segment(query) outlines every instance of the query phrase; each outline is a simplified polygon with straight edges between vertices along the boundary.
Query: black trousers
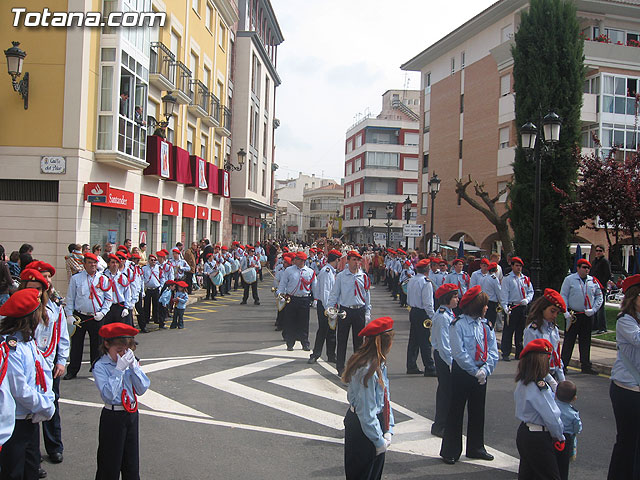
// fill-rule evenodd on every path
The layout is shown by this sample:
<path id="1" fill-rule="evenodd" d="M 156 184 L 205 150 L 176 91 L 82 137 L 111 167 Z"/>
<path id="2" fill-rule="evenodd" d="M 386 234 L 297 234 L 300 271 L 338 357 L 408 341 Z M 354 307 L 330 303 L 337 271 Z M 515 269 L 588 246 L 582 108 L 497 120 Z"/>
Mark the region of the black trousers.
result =
<path id="1" fill-rule="evenodd" d="M 526 312 L 526 306 L 519 306 L 512 309 L 510 316 L 508 325 L 505 323 L 502 334 L 501 347 L 502 356 L 505 357 L 510 355 L 512 347 L 512 342 L 515 342 L 515 355 L 517 359 L 523 348 L 523 336 L 525 324 Z"/>
<path id="2" fill-rule="evenodd" d="M 362 430 L 360 422 L 356 414 L 349 409 L 346 414 L 344 421 L 345 429 L 344 456 L 344 461 L 346 480 L 377 480 L 381 479 L 385 460 L 385 453 L 376 456 L 376 449 L 373 443 L 366 436 Z M 381 415 L 378 415 L 378 420 L 382 426 Z"/>
<path id="3" fill-rule="evenodd" d="M 459 459 L 462 451 L 462 438 L 464 411 L 466 406 L 468 415 L 466 454 L 473 455 L 484 450 L 484 424 L 485 414 L 486 384 L 480 385 L 475 377 L 460 368 L 454 359 L 452 366 L 451 378 L 452 382 L 451 395 L 452 399 L 448 416 L 441 448 L 440 456 Z"/>
<path id="4" fill-rule="evenodd" d="M 53 390 L 55 397 L 54 403 L 55 407 L 55 411 L 53 416 L 50 420 L 42 422 L 42 426 L 44 443 L 47 454 L 50 455 L 63 452 L 63 445 L 61 435 L 61 425 L 58 401 L 60 397 L 60 377 L 58 377 L 53 379 Z"/>
<path id="5" fill-rule="evenodd" d="M 208 275 L 204 275 L 204 285 L 206 289 L 206 298 L 211 298 L 215 299 L 217 290 L 216 286 Z"/>
<path id="6" fill-rule="evenodd" d="M 576 322 L 569 328 L 565 327 L 565 332 L 561 355 L 564 366 L 569 365 L 577 336 L 579 346 L 581 369 L 591 368 L 590 355 L 592 318 L 582 313 L 576 314 Z"/>
<path id="7" fill-rule="evenodd" d="M 309 348 L 310 344 L 308 339 L 309 325 L 309 316 L 311 297 L 300 297 L 292 296 L 291 301 L 284 310 L 283 337 L 288 347 L 293 347 L 296 341 L 300 341 L 303 347 Z"/>
<path id="8" fill-rule="evenodd" d="M 560 477 L 561 480 L 569 480 L 569 469 L 572 455 L 573 451 L 573 444 L 575 440 L 575 435 L 566 433 L 564 433 L 565 439 L 565 447 L 563 451 L 558 451 L 554 449 L 558 466 Z"/>
<path id="9" fill-rule="evenodd" d="M 249 294 L 249 288 L 251 288 L 252 298 L 253 296 L 254 301 L 259 301 L 258 293 L 257 288 L 257 280 L 251 284 L 247 284 L 242 278 L 242 284 L 244 291 L 243 295 L 243 299 L 242 301 L 246 302 L 248 298 Z"/>
<path id="10" fill-rule="evenodd" d="M 486 317 L 488 324 L 491 329 L 494 329 L 496 323 L 497 313 L 496 308 L 498 304 L 498 302 L 489 301 L 488 304 L 488 308 L 487 310 Z"/>
<path id="11" fill-rule="evenodd" d="M 425 310 L 418 308 L 412 307 L 409 314 L 410 326 L 409 339 L 408 341 L 406 367 L 408 371 L 417 369 L 417 360 L 418 352 L 420 352 L 422 361 L 426 370 L 434 370 L 434 363 L 431 354 L 430 329 L 426 329 L 423 324 L 425 319 L 428 318 Z"/>
<path id="12" fill-rule="evenodd" d="M 38 424 L 35 424 L 30 420 L 16 420 L 13 433 L 9 439 L 2 447 L 0 454 L 0 480 L 36 480 L 39 478 L 40 456 L 39 433 Z"/>
<path id="13" fill-rule="evenodd" d="M 234 284 L 233 289 L 236 290 L 238 289 L 238 285 L 240 276 L 240 271 L 237 271 L 231 274 L 232 275 L 233 275 Z"/>
<path id="14" fill-rule="evenodd" d="M 434 356 L 436 372 L 437 372 L 438 384 L 436 395 L 436 409 L 434 422 L 432 427 L 432 431 L 439 431 L 443 432 L 446 426 L 446 423 L 449 412 L 451 400 L 452 379 L 451 372 L 449 367 L 440 356 L 438 351 L 434 349 Z"/>
<path id="15" fill-rule="evenodd" d="M 105 316 L 103 320 L 105 325 L 118 322 L 124 323 L 129 325 L 133 325 L 132 312 L 130 311 L 126 317 L 122 317 L 122 313 L 125 308 L 124 304 L 113 303 L 109 311 Z"/>
<path id="16" fill-rule="evenodd" d="M 325 307 L 319 299 L 317 302 L 317 307 L 318 329 L 316 333 L 315 341 L 312 356 L 316 358 L 320 358 L 322 353 L 323 347 L 326 341 L 326 348 L 327 356 L 329 360 L 335 359 L 336 355 L 336 333 L 334 329 L 329 328 L 328 319 L 325 313 Z"/>
<path id="17" fill-rule="evenodd" d="M 96 480 L 119 480 L 121 472 L 123 480 L 139 480 L 139 412 L 130 413 L 125 411 L 113 411 L 103 408 L 100 418 L 99 433 L 99 442 L 97 454 L 97 465 Z"/>
<path id="18" fill-rule="evenodd" d="M 76 328 L 74 335 L 71 338 L 70 362 L 67 371 L 68 374 L 77 375 L 80 369 L 83 353 L 85 335 L 88 331 L 90 339 L 90 362 L 91 364 L 100 357 L 98 349 L 101 341 L 98 331 L 103 324 L 104 319 L 100 321 L 90 320 L 91 316 L 83 315 L 74 310 L 75 315 L 86 321 Z"/>
<path id="19" fill-rule="evenodd" d="M 516 444 L 520 455 L 520 461 L 518 473 L 518 480 L 560 480 L 560 475 L 556 458 L 556 451 L 553 445 L 553 440 L 548 432 L 531 432 L 525 424 L 521 423 L 517 432 Z"/>
<path id="20" fill-rule="evenodd" d="M 365 325 L 365 317 L 366 309 L 364 306 L 357 309 L 353 309 L 341 306 L 339 310 L 344 310 L 347 314 L 344 319 L 338 319 L 337 332 L 337 344 L 336 367 L 339 374 L 344 370 L 346 357 L 347 344 L 350 330 L 352 334 L 353 350 L 355 352 L 363 344 L 363 338 L 358 336 L 359 333 Z"/>
<path id="21" fill-rule="evenodd" d="M 229 294 L 231 290 L 231 284 L 233 277 L 236 273 L 228 273 L 224 278 L 223 287 L 224 285 L 225 293 Z M 236 287 L 234 290 L 237 289 Z"/>
<path id="22" fill-rule="evenodd" d="M 155 288 L 147 288 L 145 292 L 144 305 L 144 313 L 139 317 L 138 321 L 140 329 L 145 329 L 147 324 L 151 322 L 159 322 L 159 305 L 160 287 Z M 153 314 L 151 311 L 153 308 Z"/>
<path id="23" fill-rule="evenodd" d="M 187 293 L 190 295 L 192 293 L 193 281 L 193 273 L 189 271 L 185 273 L 185 282 L 186 282 L 188 286 L 187 289 Z"/>
<path id="24" fill-rule="evenodd" d="M 608 473 L 608 480 L 636 480 L 640 478 L 640 392 L 635 392 L 622 388 L 611 382 L 610 387 L 610 396 L 616 423 L 616 439 L 611 457 Z"/>

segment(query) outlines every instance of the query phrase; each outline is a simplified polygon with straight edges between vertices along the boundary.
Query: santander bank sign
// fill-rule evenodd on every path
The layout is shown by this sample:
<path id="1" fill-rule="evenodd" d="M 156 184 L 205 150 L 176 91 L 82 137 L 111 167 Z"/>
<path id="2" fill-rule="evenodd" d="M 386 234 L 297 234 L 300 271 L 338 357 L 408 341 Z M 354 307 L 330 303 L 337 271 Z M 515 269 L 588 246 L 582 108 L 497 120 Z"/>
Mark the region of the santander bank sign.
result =
<path id="1" fill-rule="evenodd" d="M 133 192 L 117 189 L 110 186 L 109 183 L 103 182 L 90 182 L 84 185 L 85 201 L 89 195 L 99 195 L 94 192 L 100 192 L 101 195 L 106 195 L 107 201 L 103 203 L 94 202 L 92 205 L 123 209 L 133 210 L 134 206 L 134 196 Z"/>

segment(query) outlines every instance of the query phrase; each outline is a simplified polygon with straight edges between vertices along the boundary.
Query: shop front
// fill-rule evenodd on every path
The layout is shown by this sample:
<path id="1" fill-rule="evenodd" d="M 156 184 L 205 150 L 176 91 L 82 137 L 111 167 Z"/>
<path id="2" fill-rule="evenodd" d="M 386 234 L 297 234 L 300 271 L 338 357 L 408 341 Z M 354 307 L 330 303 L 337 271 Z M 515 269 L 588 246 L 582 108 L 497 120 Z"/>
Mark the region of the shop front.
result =
<path id="1" fill-rule="evenodd" d="M 160 212 L 160 199 L 156 197 L 145 195 L 140 195 L 140 209 L 139 232 L 139 244 L 145 243 L 147 246 L 147 252 L 156 252 L 156 241 L 155 236 L 157 219 Z"/>
<path id="2" fill-rule="evenodd" d="M 245 243 L 243 237 L 243 233 L 245 222 L 245 216 L 237 214 L 232 214 L 232 241 L 238 241 L 241 243 Z"/>
<path id="3" fill-rule="evenodd" d="M 197 209 L 196 232 L 196 240 L 199 241 L 202 239 L 207 238 L 207 222 L 209 215 L 209 209 L 205 207 L 198 206 Z"/>
<path id="4" fill-rule="evenodd" d="M 171 200 L 163 199 L 162 204 L 162 214 L 161 247 L 162 248 L 169 250 L 175 245 L 176 222 L 179 212 L 179 206 L 178 202 Z"/>
<path id="5" fill-rule="evenodd" d="M 134 206 L 134 193 L 114 188 L 107 183 L 91 183 L 85 184 L 85 200 L 91 201 L 91 213 L 89 239 L 91 245 L 103 245 L 108 242 L 118 245 L 124 243 L 125 238 L 130 238 L 131 212 Z"/>
<path id="6" fill-rule="evenodd" d="M 211 244 L 215 245 L 221 238 L 221 229 L 220 231 L 221 226 L 220 224 L 222 215 L 220 210 L 216 209 L 211 209 L 210 212 L 211 217 L 210 228 L 210 235 L 209 237 Z"/>
<path id="7" fill-rule="evenodd" d="M 189 247 L 193 240 L 193 236 L 194 220 L 196 216 L 196 208 L 193 204 L 183 203 L 182 208 L 182 225 L 181 240 L 185 248 L 185 249 Z"/>

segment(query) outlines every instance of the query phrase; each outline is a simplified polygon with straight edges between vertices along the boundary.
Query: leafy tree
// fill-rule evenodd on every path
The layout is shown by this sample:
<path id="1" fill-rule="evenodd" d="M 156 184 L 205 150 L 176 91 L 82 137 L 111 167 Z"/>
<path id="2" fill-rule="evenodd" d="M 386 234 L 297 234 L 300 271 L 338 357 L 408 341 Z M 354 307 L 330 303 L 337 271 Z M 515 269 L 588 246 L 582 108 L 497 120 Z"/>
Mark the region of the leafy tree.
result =
<path id="1" fill-rule="evenodd" d="M 523 12 L 512 52 L 514 60 L 514 88 L 516 92 L 516 124 L 519 132 L 520 126 L 531 120 L 542 132 L 542 118 L 552 110 L 561 117 L 563 123 L 559 142 L 551 151 L 541 151 L 541 222 L 540 235 L 541 285 L 558 289 L 568 271 L 570 258 L 568 246 L 572 233 L 560 206 L 574 198 L 574 187 L 577 176 L 576 148 L 580 137 L 580 112 L 582 104 L 582 92 L 585 73 L 583 61 L 583 41 L 580 37 L 580 28 L 573 2 L 561 0 L 532 0 L 528 11 Z M 514 183 L 511 189 L 511 224 L 514 231 L 515 253 L 530 262 L 532 253 L 535 167 L 534 162 L 519 145 L 516 151 L 514 166 Z M 552 182 L 568 196 L 561 195 L 551 186 Z"/>

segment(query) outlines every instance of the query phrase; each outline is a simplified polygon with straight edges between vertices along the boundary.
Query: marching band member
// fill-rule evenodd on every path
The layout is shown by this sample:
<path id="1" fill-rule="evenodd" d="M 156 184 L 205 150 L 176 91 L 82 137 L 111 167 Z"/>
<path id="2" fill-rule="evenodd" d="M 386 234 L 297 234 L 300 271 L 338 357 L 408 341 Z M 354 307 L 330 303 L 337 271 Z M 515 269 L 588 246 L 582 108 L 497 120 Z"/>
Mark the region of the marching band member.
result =
<path id="1" fill-rule="evenodd" d="M 336 363 L 336 336 L 335 329 L 329 328 L 328 319 L 325 310 L 328 304 L 328 299 L 335 282 L 337 264 L 342 255 L 338 250 L 333 249 L 329 252 L 328 263 L 321 270 L 317 278 L 316 290 L 314 290 L 313 295 L 317 302 L 318 331 L 317 331 L 313 350 L 308 361 L 309 364 L 316 363 L 321 356 L 324 344 L 326 343 L 327 358 L 330 363 Z"/>
<path id="2" fill-rule="evenodd" d="M 577 272 L 569 275 L 564 279 L 560 292 L 567 306 L 568 310 L 564 315 L 567 320 L 562 351 L 562 361 L 565 366 L 569 364 L 575 343 L 578 336 L 581 368 L 582 373 L 598 374 L 593 368 L 590 359 L 591 337 L 592 322 L 595 314 L 603 305 L 602 289 L 597 279 L 589 275 L 591 264 L 587 259 L 579 259 L 577 263 Z M 570 322 L 572 311 L 575 316 L 575 322 Z"/>
<path id="3" fill-rule="evenodd" d="M 402 284 L 410 279 L 415 274 L 413 270 L 412 265 L 410 260 L 405 260 L 403 264 L 403 268 L 399 275 L 399 281 L 400 289 L 399 287 L 400 305 L 402 307 L 407 307 L 407 294 L 405 294 L 402 288 Z"/>
<path id="4" fill-rule="evenodd" d="M 386 252 L 384 259 L 385 276 L 384 280 L 388 290 L 391 290 L 391 269 L 390 267 L 393 260 L 392 256 L 395 252 L 389 248 Z"/>
<path id="5" fill-rule="evenodd" d="M 94 364 L 93 373 L 95 384 L 99 391 L 104 404 L 100 417 L 96 480 L 114 480 L 120 478 L 121 473 L 123 480 L 139 479 L 139 420 L 137 396 L 145 393 L 151 383 L 140 367 L 139 361 L 134 354 L 136 343 L 133 338 L 138 332 L 134 327 L 121 323 L 112 323 L 101 328 L 99 333 L 104 340 L 100 348 L 102 355 Z"/>
<path id="6" fill-rule="evenodd" d="M 459 458 L 462 451 L 462 430 L 465 406 L 467 406 L 468 419 L 466 457 L 491 461 L 494 457 L 487 452 L 484 445 L 484 422 L 487 378 L 492 374 L 498 359 L 498 353 L 495 334 L 488 326 L 484 318 L 489 298 L 478 285 L 469 289 L 459 302 L 463 314 L 453 321 L 450 330 L 450 342 L 452 358 L 452 399 L 444 433 L 440 454 L 444 463 L 453 465 Z"/>
<path id="7" fill-rule="evenodd" d="M 616 440 L 611 457 L 607 480 L 638 478 L 638 445 L 640 445 L 640 275 L 634 275 L 625 279 L 622 284 L 624 295 L 616 325 L 617 356 L 611 374 L 611 380 L 609 392 L 616 422 Z"/>
<path id="8" fill-rule="evenodd" d="M 558 383 L 565 380 L 565 376 L 563 370 L 563 365 L 560 354 L 560 336 L 556 322 L 557 314 L 566 312 L 566 305 L 563 298 L 557 291 L 547 288 L 544 292 L 543 296 L 535 300 L 531 305 L 530 311 L 526 320 L 527 324 L 524 334 L 524 346 L 536 339 L 543 338 L 551 343 L 553 350 L 550 355 L 550 362 L 549 375 L 544 379 L 552 388 L 554 392 Z"/>
<path id="9" fill-rule="evenodd" d="M 430 328 L 426 328 L 424 324 L 425 320 L 433 318 L 434 312 L 433 300 L 434 298 L 432 282 L 426 276 L 430 262 L 427 258 L 419 261 L 416 267 L 417 274 L 409 280 L 407 288 L 407 301 L 411 308 L 409 314 L 410 326 L 409 339 L 407 347 L 406 374 L 423 374 L 428 377 L 436 377 L 436 370 L 431 355 Z M 425 368 L 424 372 L 417 367 L 417 359 L 419 351 Z"/>
<path id="10" fill-rule="evenodd" d="M 433 257 L 430 261 L 430 269 L 427 276 L 432 283 L 434 292 L 443 284 L 444 284 L 445 274 L 443 274 L 439 268 L 439 259 Z"/>
<path id="11" fill-rule="evenodd" d="M 488 275 L 490 262 L 487 258 L 482 258 L 480 262 L 480 270 L 475 270 L 471 275 L 469 284 L 469 288 L 473 287 L 481 283 L 481 279 Z"/>
<path id="12" fill-rule="evenodd" d="M 147 333 L 146 327 L 149 322 L 153 321 L 158 323 L 164 329 L 164 323 L 159 311 L 159 303 L 160 290 L 162 285 L 161 278 L 161 268 L 157 263 L 157 259 L 156 255 L 150 254 L 148 258 L 148 263 L 142 268 L 142 276 L 145 290 L 144 301 L 143 314 L 139 316 L 138 321 L 140 332 Z"/>
<path id="13" fill-rule="evenodd" d="M 241 261 L 245 254 L 243 246 L 237 241 L 231 243 L 236 247 L 233 253 L 235 259 L 239 262 Z M 236 291 L 238 290 L 238 286 L 240 275 L 241 277 L 241 273 L 238 269 L 233 275 L 233 279 L 234 283 L 233 290 Z"/>
<path id="14" fill-rule="evenodd" d="M 53 288 L 51 280 L 57 270 L 51 265 L 42 261 L 36 261 L 29 264 L 29 268 L 39 271 L 47 282 L 44 290 L 49 299 L 46 303 L 46 310 L 48 318 L 48 325 L 43 322 L 39 323 L 34 336 L 36 343 L 52 373 L 55 411 L 54 415 L 50 420 L 42 422 L 43 437 L 46 451 L 52 463 L 60 463 L 63 459 L 63 448 L 58 401 L 60 394 L 60 380 L 65 372 L 70 349 L 70 339 L 67 326 L 67 320 L 62 305 L 54 300 L 50 294 Z"/>
<path id="15" fill-rule="evenodd" d="M 445 276 L 445 283 L 449 283 L 456 284 L 458 288 L 459 294 L 461 296 L 465 294 L 469 287 L 470 281 L 469 275 L 465 272 L 463 272 L 464 260 L 460 259 L 455 259 L 452 263 L 453 270 Z"/>
<path id="16" fill-rule="evenodd" d="M 530 279 L 521 272 L 524 265 L 523 261 L 518 257 L 514 256 L 511 260 L 512 272 L 503 278 L 500 301 L 506 316 L 505 325 L 502 334 L 501 347 L 502 359 L 509 362 L 512 345 L 512 340 L 515 344 L 515 358 L 518 359 L 523 347 L 523 338 L 527 306 L 533 298 L 534 290 Z"/>
<path id="17" fill-rule="evenodd" d="M 562 451 L 566 447 L 560 410 L 555 402 L 553 392 L 544 379 L 549 372 L 549 356 L 553 351 L 553 347 L 546 339 L 538 338 L 528 343 L 521 353 L 516 378 L 517 385 L 514 394 L 516 409 L 516 418 L 521 421 L 517 434 L 516 443 L 520 457 L 518 479 L 561 479 L 560 475 L 555 450 Z"/>
<path id="18" fill-rule="evenodd" d="M 206 256 L 206 259 L 204 263 L 204 280 L 206 289 L 206 293 L 205 300 L 217 300 L 216 295 L 217 287 L 213 283 L 210 276 L 214 272 L 218 271 L 217 267 L 217 263 L 214 258 L 214 254 L 209 252 Z"/>
<path id="19" fill-rule="evenodd" d="M 481 286 L 482 291 L 488 295 L 489 299 L 488 308 L 486 317 L 488 325 L 493 329 L 496 323 L 497 313 L 497 306 L 499 305 L 501 294 L 501 284 L 497 277 L 497 263 L 489 263 L 487 275 L 480 277 L 478 284 Z"/>
<path id="20" fill-rule="evenodd" d="M 382 478 L 386 450 L 390 446 L 393 433 L 394 417 L 390 402 L 390 391 L 387 373 L 387 358 L 393 342 L 393 320 L 388 317 L 381 317 L 372 321 L 359 332 L 360 338 L 365 337 L 364 345 L 351 356 L 342 377 L 343 382 L 348 384 L 347 398 L 350 405 L 344 420 L 345 430 L 344 453 L 346 480 L 376 480 Z"/>
<path id="21" fill-rule="evenodd" d="M 34 288 L 25 288 L 14 293 L 0 308 L 0 315 L 5 316 L 0 322 L 0 335 L 5 335 L 9 353 L 6 365 L 6 380 L 15 403 L 15 420 L 13 432 L 0 451 L 0 474 L 3 479 L 39 479 L 40 463 L 39 432 L 38 424 L 44 420 L 49 420 L 55 412 L 54 395 L 52 388 L 52 371 L 46 367 L 46 361 L 37 347 L 34 338 L 35 331 L 43 313 L 41 302 L 41 292 Z M 81 275 L 85 272 L 78 272 L 73 278 Z"/>
<path id="22" fill-rule="evenodd" d="M 183 329 L 184 327 L 184 313 L 186 309 L 188 298 L 188 294 L 187 290 L 188 286 L 185 281 L 174 282 L 176 290 L 170 300 L 175 303 L 173 319 L 169 329 L 176 329 L 174 328 Z"/>
<path id="23" fill-rule="evenodd" d="M 104 320 L 104 324 L 116 322 L 120 322 L 132 324 L 132 319 L 130 314 L 133 306 L 129 279 L 124 272 L 120 270 L 122 263 L 122 259 L 112 253 L 109 257 L 108 268 L 104 274 L 110 281 L 112 302 L 110 309 Z"/>
<path id="24" fill-rule="evenodd" d="M 168 252 L 166 249 L 162 249 L 158 251 L 157 250 L 156 255 L 158 260 L 158 264 L 160 272 L 160 288 L 164 287 L 165 282 L 168 280 L 175 280 L 174 270 L 171 263 L 167 260 Z"/>
<path id="25" fill-rule="evenodd" d="M 0 452 L 2 447 L 12 436 L 15 424 L 15 413 L 16 405 L 10 390 L 9 382 L 5 380 L 8 367 L 8 360 L 10 349 L 4 336 L 0 334 Z"/>
<path id="26" fill-rule="evenodd" d="M 277 290 L 277 294 L 288 295 L 291 299 L 290 303 L 285 309 L 283 329 L 283 336 L 287 345 L 287 350 L 291 352 L 296 341 L 300 341 L 304 351 L 310 351 L 310 344 L 308 339 L 309 321 L 309 311 L 313 298 L 313 292 L 316 287 L 317 278 L 314 271 L 304 265 L 308 256 L 303 252 L 298 252 L 293 259 L 293 265 L 285 270 Z"/>
<path id="27" fill-rule="evenodd" d="M 190 272 L 191 268 L 185 260 L 181 256 L 181 252 L 179 248 L 173 248 L 172 251 L 173 259 L 168 261 L 173 269 L 174 273 L 174 279 L 177 281 L 185 279 L 186 272 Z"/>
<path id="28" fill-rule="evenodd" d="M 259 241 L 256 241 L 255 246 L 254 252 L 256 256 L 257 256 L 259 260 L 259 264 L 260 268 L 257 270 L 260 281 L 263 281 L 263 275 L 261 259 L 263 256 L 267 256 L 264 250 Z"/>
<path id="29" fill-rule="evenodd" d="M 142 268 L 139 264 L 140 264 L 141 257 L 139 253 L 131 253 L 129 260 L 129 266 L 127 275 L 129 279 L 131 292 L 132 303 L 138 315 L 138 324 L 140 318 L 143 314 L 143 298 L 145 293 Z M 131 318 L 133 321 L 133 309 L 131 312 Z"/>
<path id="30" fill-rule="evenodd" d="M 316 260 L 314 270 L 314 271 L 316 271 L 317 276 L 323 268 L 327 263 L 328 261 L 327 257 L 325 257 L 324 252 L 325 251 L 321 249 L 317 249 L 316 254 Z M 339 251 L 340 255 L 342 254 Z"/>
<path id="31" fill-rule="evenodd" d="M 225 276 L 225 280 L 223 284 L 225 288 L 225 293 L 230 294 L 232 288 L 231 284 L 234 277 L 234 273 L 229 270 Z M 233 260 L 233 256 L 231 252 L 229 252 L 228 247 L 224 246 L 223 245 L 222 250 L 221 263 L 231 263 Z M 259 256 L 258 258 L 258 266 L 259 264 Z M 250 254 L 247 251 L 246 254 Z"/>
<path id="32" fill-rule="evenodd" d="M 392 264 L 393 280 L 393 285 L 392 296 L 395 301 L 399 297 L 400 287 L 400 282 L 399 277 L 403 267 L 406 257 L 406 252 L 399 248 L 396 251 L 397 255 Z"/>
<path id="33" fill-rule="evenodd" d="M 293 258 L 295 257 L 295 254 L 289 252 L 285 252 L 279 260 L 275 267 L 274 279 L 273 286 L 276 290 L 276 293 L 282 278 L 286 269 L 287 268 L 292 265 Z M 276 327 L 275 331 L 283 331 L 283 326 L 286 307 L 287 305 L 285 304 L 284 308 L 278 311 L 275 324 Z"/>
<path id="34" fill-rule="evenodd" d="M 90 343 L 90 358 L 91 362 L 98 358 L 98 349 L 100 342 L 98 332 L 104 318 L 111 306 L 112 301 L 110 280 L 105 276 L 97 273 L 97 258 L 94 254 L 86 253 L 83 260 L 84 270 L 73 276 L 70 282 L 66 299 L 65 311 L 67 318 L 78 317 L 80 321 L 71 339 L 70 363 L 66 374 L 63 378 L 67 380 L 75 378 L 80 369 L 83 352 L 85 333 L 89 331 Z"/>
<path id="35" fill-rule="evenodd" d="M 362 344 L 362 338 L 357 335 L 371 319 L 370 286 L 370 281 L 368 276 L 360 267 L 361 256 L 357 251 L 353 250 L 347 253 L 347 267 L 337 274 L 335 283 L 327 301 L 327 306 L 335 307 L 346 312 L 346 318 L 338 318 L 337 335 L 337 350 L 336 367 L 339 377 L 343 374 L 345 363 L 347 346 L 350 330 L 352 334 L 353 349 L 354 353 Z"/>
<path id="36" fill-rule="evenodd" d="M 453 311 L 458 305 L 459 291 L 456 285 L 451 283 L 446 283 L 436 290 L 435 297 L 441 306 L 436 311 L 432 320 L 431 340 L 433 347 L 433 353 L 438 380 L 438 385 L 436 395 L 436 409 L 434 421 L 431 428 L 431 435 L 443 437 L 451 399 L 451 377 L 452 357 L 449 336 L 450 326 L 455 318 Z"/>
<path id="37" fill-rule="evenodd" d="M 242 259 L 240 267 L 242 271 L 244 271 L 250 268 L 254 268 L 258 272 L 260 268 L 260 261 L 258 256 L 256 255 L 253 247 L 249 246 L 248 247 L 247 255 Z M 246 304 L 249 294 L 249 288 L 251 288 L 252 295 L 255 305 L 260 305 L 260 302 L 257 289 L 257 280 L 250 284 L 245 282 L 244 278 L 242 278 L 242 284 L 244 291 L 242 300 L 240 304 Z"/>

